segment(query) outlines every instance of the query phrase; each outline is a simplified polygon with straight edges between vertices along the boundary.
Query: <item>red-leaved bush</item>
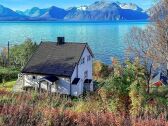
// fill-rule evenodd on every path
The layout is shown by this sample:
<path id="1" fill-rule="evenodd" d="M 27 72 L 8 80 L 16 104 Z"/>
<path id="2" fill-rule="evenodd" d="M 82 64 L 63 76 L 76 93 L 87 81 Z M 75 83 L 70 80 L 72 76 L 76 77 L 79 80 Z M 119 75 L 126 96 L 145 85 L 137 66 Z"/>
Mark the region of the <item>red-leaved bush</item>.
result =
<path id="1" fill-rule="evenodd" d="M 75 102 L 69 99 L 67 100 L 60 97 L 55 96 L 49 97 L 45 95 L 31 95 L 31 93 L 27 93 L 13 94 L 9 92 L 1 91 L 0 92 L 0 98 L 1 96 L 0 103 L 0 126 L 55 126 L 168 126 L 168 122 L 166 118 L 166 113 L 164 114 L 160 114 L 159 112 L 158 116 L 148 116 L 144 115 L 141 117 L 133 117 L 129 115 L 129 113 L 125 114 L 124 112 L 113 113 L 109 110 L 103 111 L 105 109 L 97 109 L 93 108 L 93 110 L 87 109 L 86 110 L 88 111 L 75 111 L 74 107 L 75 108 L 81 101 Z M 91 103 L 87 105 L 89 105 L 93 104 L 93 101 L 89 100 L 85 102 L 84 103 L 84 100 L 82 105 L 89 102 Z M 89 107 L 87 106 L 83 106 L 82 108 L 83 110 L 83 107 Z M 56 102 L 56 105 L 52 104 Z M 96 107 L 99 107 L 99 103 L 98 106 Z"/>
<path id="2" fill-rule="evenodd" d="M 34 110 L 26 105 L 22 104 L 24 105 L 16 106 L 4 106 L 1 112 L 1 116 L 2 116 L 4 121 L 2 125 L 9 126 L 23 126 L 27 125 L 34 126 L 80 126 L 132 126 L 130 125 L 137 126 L 167 126 L 168 124 L 165 119 L 159 118 L 161 119 L 144 119 L 138 118 L 134 120 L 135 119 L 130 119 L 125 117 L 121 115 L 116 115 L 112 113 L 108 112 L 104 113 L 105 112 L 89 113 L 90 112 L 84 113 L 78 113 L 68 110 L 60 111 L 59 109 L 47 108 L 39 110 L 38 109 Z"/>

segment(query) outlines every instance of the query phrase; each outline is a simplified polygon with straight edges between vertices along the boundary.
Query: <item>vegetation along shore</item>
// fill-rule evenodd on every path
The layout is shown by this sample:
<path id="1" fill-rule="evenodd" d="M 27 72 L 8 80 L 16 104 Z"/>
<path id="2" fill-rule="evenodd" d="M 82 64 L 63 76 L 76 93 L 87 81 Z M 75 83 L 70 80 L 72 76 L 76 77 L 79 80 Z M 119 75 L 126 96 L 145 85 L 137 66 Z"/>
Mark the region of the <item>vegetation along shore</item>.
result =
<path id="1" fill-rule="evenodd" d="M 13 87 L 16 83 L 18 75 L 38 46 L 37 44 L 30 39 L 25 40 L 24 44 L 13 46 L 9 49 L 5 48 L 2 49 L 0 57 L 0 125 L 5 126 L 168 126 L 168 89 L 167 82 L 163 81 L 167 79 L 168 47 L 168 19 L 167 15 L 168 1 L 166 0 L 161 2 L 152 9 L 151 20 L 153 21 L 144 29 L 134 27 L 126 36 L 125 39 L 127 43 L 127 47 L 125 53 L 128 57 L 124 62 L 120 62 L 117 58 L 112 58 L 111 65 L 107 65 L 99 61 L 94 61 L 93 66 L 94 88 L 94 92 L 86 92 L 79 97 L 74 97 L 53 93 L 49 94 L 46 92 L 40 94 L 35 90 L 13 93 Z M 159 81 L 152 81 L 156 76 L 159 77 Z"/>

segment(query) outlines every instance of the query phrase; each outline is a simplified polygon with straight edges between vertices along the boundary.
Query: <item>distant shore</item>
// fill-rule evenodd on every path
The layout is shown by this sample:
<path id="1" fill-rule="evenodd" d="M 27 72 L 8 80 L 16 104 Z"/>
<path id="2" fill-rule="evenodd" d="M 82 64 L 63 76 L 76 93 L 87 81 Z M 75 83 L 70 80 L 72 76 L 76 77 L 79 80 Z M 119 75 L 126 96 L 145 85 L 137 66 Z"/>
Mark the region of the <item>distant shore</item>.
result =
<path id="1" fill-rule="evenodd" d="M 128 23 L 134 22 L 132 23 L 137 22 L 146 22 L 147 23 L 152 21 L 146 20 L 125 20 L 111 21 L 54 21 L 56 20 L 50 21 L 44 21 L 40 20 L 42 21 L 38 20 L 22 20 L 20 21 L 0 21 L 0 23 L 4 23 L 2 22 L 7 23 L 5 22 L 15 23 L 37 23 L 35 22 L 40 23 L 127 23 L 130 22 Z"/>

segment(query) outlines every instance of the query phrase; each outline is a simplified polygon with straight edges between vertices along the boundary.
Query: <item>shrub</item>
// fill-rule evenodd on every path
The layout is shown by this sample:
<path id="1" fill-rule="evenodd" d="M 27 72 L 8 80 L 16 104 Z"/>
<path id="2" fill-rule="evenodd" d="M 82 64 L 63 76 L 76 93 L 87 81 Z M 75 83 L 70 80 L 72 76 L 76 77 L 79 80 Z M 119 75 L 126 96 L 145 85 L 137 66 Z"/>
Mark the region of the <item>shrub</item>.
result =
<path id="1" fill-rule="evenodd" d="M 36 93 L 23 93 L 15 94 L 8 92 L 4 91 L 0 91 L 1 96 L 0 109 L 0 125 L 7 126 L 23 126 L 27 125 L 52 126 L 112 126 L 143 126 L 141 125 L 147 126 L 151 125 L 162 126 L 167 125 L 166 116 L 166 104 L 164 107 L 164 100 L 156 97 L 155 102 L 148 102 L 146 107 L 147 108 L 143 110 L 143 114 L 138 116 L 135 118 L 131 116 L 123 111 L 121 112 L 117 112 L 122 110 L 117 103 L 116 99 L 112 99 L 108 100 L 106 96 L 102 95 L 105 99 L 95 94 L 86 98 L 80 99 L 74 101 L 68 98 L 62 98 L 59 96 L 49 96 L 45 94 L 40 95 Z M 58 100 L 59 102 L 59 106 L 55 107 L 52 105 Z M 104 104 L 103 100 L 107 100 L 109 102 Z M 35 99 L 35 103 L 31 102 Z M 149 97 L 154 97 L 153 95 Z M 162 104 L 157 104 L 160 102 Z M 111 111 L 114 110 L 114 112 Z"/>
<path id="2" fill-rule="evenodd" d="M 17 79 L 19 71 L 17 69 L 11 68 L 4 68 L 0 67 L 0 83 L 8 81 L 15 79 Z"/>
<path id="3" fill-rule="evenodd" d="M 95 80 L 99 80 L 97 79 L 108 77 L 108 76 L 110 73 L 109 69 L 108 71 L 108 66 L 99 61 L 95 61 L 93 64 L 93 75 Z"/>
<path id="4" fill-rule="evenodd" d="M 40 112 L 33 111 L 29 106 L 22 104 L 23 105 L 17 106 L 5 105 L 2 110 L 1 114 L 3 114 L 3 121 L 4 125 L 9 126 L 22 126 L 26 124 L 27 125 L 38 125 L 40 122 L 41 116 Z"/>

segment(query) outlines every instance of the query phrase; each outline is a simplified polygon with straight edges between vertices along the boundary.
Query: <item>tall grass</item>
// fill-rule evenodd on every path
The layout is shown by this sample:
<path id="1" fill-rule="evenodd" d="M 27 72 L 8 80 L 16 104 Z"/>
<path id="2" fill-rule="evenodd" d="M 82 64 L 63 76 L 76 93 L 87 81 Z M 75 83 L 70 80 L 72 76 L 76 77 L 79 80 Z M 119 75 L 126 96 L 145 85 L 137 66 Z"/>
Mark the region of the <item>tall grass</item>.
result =
<path id="1" fill-rule="evenodd" d="M 166 119 L 166 115 L 162 113 L 159 113 L 159 116 L 155 117 L 146 116 L 142 116 L 135 118 L 125 114 L 124 112 L 116 113 L 111 112 L 107 107 L 97 95 L 86 98 L 75 98 L 73 99 L 65 96 L 57 95 L 48 96 L 47 94 L 43 94 L 39 95 L 38 93 L 33 92 L 29 92 L 14 94 L 10 92 L 4 90 L 0 90 L 0 125 L 5 126 L 132 126 L 130 125 L 137 126 L 164 126 L 168 125 L 168 123 Z"/>

